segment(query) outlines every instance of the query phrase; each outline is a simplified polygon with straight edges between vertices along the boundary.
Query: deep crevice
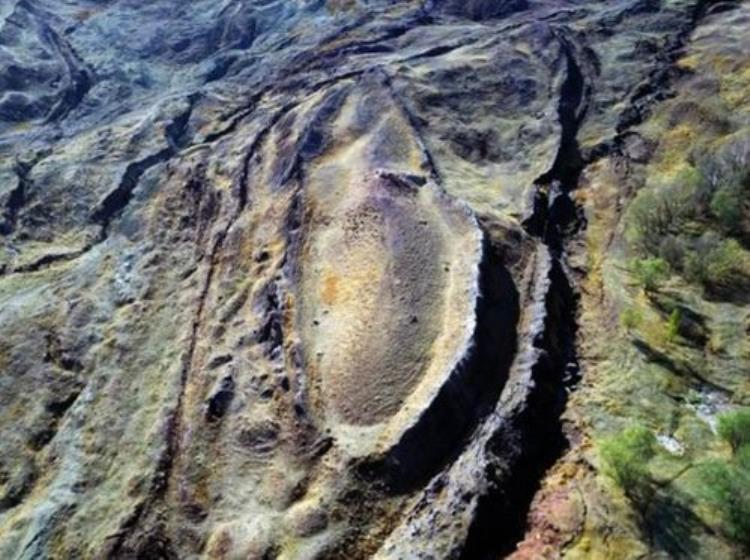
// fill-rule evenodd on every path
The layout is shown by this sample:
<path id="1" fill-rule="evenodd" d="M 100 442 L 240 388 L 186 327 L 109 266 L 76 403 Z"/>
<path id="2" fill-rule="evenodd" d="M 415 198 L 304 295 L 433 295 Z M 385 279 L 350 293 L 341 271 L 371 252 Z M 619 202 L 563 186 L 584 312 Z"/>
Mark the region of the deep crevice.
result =
<path id="1" fill-rule="evenodd" d="M 286 75 L 298 75 L 303 67 L 307 72 L 329 68 L 333 64 L 344 57 L 353 55 L 386 52 L 390 52 L 388 46 L 380 43 L 397 39 L 423 24 L 423 19 L 418 14 L 402 22 L 397 23 L 385 28 L 380 36 L 372 39 L 347 43 L 321 53 L 313 51 L 306 51 L 297 56 L 296 63 L 286 71 Z M 324 48 L 325 43 L 321 43 L 317 48 Z"/>
<path id="2" fill-rule="evenodd" d="M 53 264 L 60 262 L 67 262 L 75 259 L 83 255 L 93 247 L 96 243 L 91 243 L 78 250 L 70 252 L 46 254 L 27 264 L 11 268 L 8 272 L 12 274 L 36 272 Z"/>
<path id="3" fill-rule="evenodd" d="M 189 143 L 188 123 L 195 104 L 200 97 L 196 93 L 187 97 L 188 108 L 176 116 L 165 128 L 165 136 L 168 146 L 159 151 L 135 162 L 128 164 L 116 188 L 105 197 L 91 216 L 91 221 L 101 226 L 99 242 L 107 238 L 111 222 L 118 217 L 129 203 L 141 178 L 149 169 L 167 161 L 177 154 L 179 150 Z"/>
<path id="4" fill-rule="evenodd" d="M 527 528 L 527 518 L 533 498 L 539 489 L 544 475 L 555 463 L 569 446 L 560 418 L 566 406 L 568 394 L 579 380 L 579 368 L 575 345 L 577 330 L 576 314 L 578 298 L 559 260 L 553 259 L 550 274 L 550 287 L 545 299 L 546 317 L 543 338 L 534 344 L 542 353 L 532 370 L 533 388 L 520 412 L 488 442 L 488 452 L 503 461 L 498 470 L 487 473 L 490 491 L 480 499 L 479 506 L 461 555 L 464 560 L 499 558 L 511 553 L 523 538 Z"/>
<path id="5" fill-rule="evenodd" d="M 13 168 L 17 178 L 17 186 L 10 192 L 6 202 L 3 220 L 0 224 L 0 235 L 10 235 L 15 229 L 19 212 L 26 202 L 27 193 L 29 192 L 31 184 L 29 177 L 33 164 L 26 163 L 18 161 Z"/>
<path id="6" fill-rule="evenodd" d="M 175 153 L 171 146 L 128 165 L 117 187 L 106 196 L 91 217 L 91 221 L 98 224 L 102 227 L 101 238 L 106 239 L 110 224 L 128 204 L 137 185 L 143 174 L 151 168 L 168 160 Z"/>
<path id="7" fill-rule="evenodd" d="M 45 119 L 46 123 L 62 120 L 78 106 L 94 84 L 93 73 L 88 69 L 69 43 L 63 40 L 57 32 L 45 23 L 42 28 L 42 32 L 46 39 L 57 51 L 65 64 L 69 74 L 69 84 L 63 91 L 60 99 L 50 111 Z"/>
<path id="8" fill-rule="evenodd" d="M 635 90 L 628 100 L 627 107 L 619 114 L 614 136 L 599 143 L 586 151 L 584 157 L 586 164 L 590 164 L 610 155 L 623 155 L 628 136 L 633 134 L 632 129 L 645 121 L 656 104 L 673 96 L 675 83 L 690 72 L 676 65 L 679 58 L 683 53 L 691 34 L 705 16 L 732 9 L 738 5 L 736 1 L 703 0 L 696 4 L 689 19 L 674 36 L 670 37 L 667 43 L 656 55 L 656 66 Z"/>
<path id="9" fill-rule="evenodd" d="M 627 110 L 620 117 L 613 140 L 596 147 L 587 154 L 582 154 L 577 140 L 578 130 L 586 112 L 587 87 L 572 44 L 563 36 L 559 36 L 567 64 L 567 75 L 562 87 L 558 110 L 561 128 L 560 148 L 551 169 L 537 180 L 532 212 L 524 222 L 526 231 L 546 244 L 553 258 L 546 304 L 547 315 L 543 340 L 538 343 L 543 355 L 533 370 L 534 388 L 520 414 L 495 435 L 490 445 L 495 455 L 505 461 L 494 473 L 489 473 L 491 491 L 480 500 L 479 508 L 462 553 L 464 559 L 498 558 L 512 553 L 525 536 L 528 526 L 528 514 L 545 474 L 565 452 L 569 445 L 561 421 L 569 392 L 574 389 L 581 377 L 576 349 L 578 297 L 566 263 L 566 243 L 586 225 L 581 209 L 570 196 L 586 166 L 614 150 L 619 150 L 629 129 L 645 120 L 656 103 L 668 97 L 679 72 L 674 65 L 695 27 L 715 3 L 704 1 L 697 3 L 690 20 L 670 41 L 656 68 L 648 77 L 649 86 L 636 91 Z"/>
<path id="10" fill-rule="evenodd" d="M 543 336 L 533 344 L 540 350 L 540 356 L 532 370 L 532 387 L 524 405 L 509 422 L 495 434 L 488 444 L 488 452 L 501 463 L 487 474 L 491 490 L 481 498 L 461 556 L 465 560 L 502 557 L 510 553 L 523 538 L 527 527 L 527 516 L 545 473 L 562 456 L 568 445 L 561 420 L 567 401 L 568 393 L 576 387 L 580 373 L 576 345 L 577 330 L 578 296 L 567 270 L 565 249 L 567 241 L 585 226 L 582 214 L 570 195 L 576 187 L 585 165 L 577 140 L 578 131 L 585 114 L 590 92 L 573 46 L 568 38 L 560 34 L 559 38 L 566 68 L 566 76 L 561 87 L 558 111 L 561 129 L 558 153 L 550 170 L 537 179 L 533 212 L 523 224 L 528 233 L 546 245 L 552 258 L 545 304 L 546 315 Z"/>
<path id="11" fill-rule="evenodd" d="M 669 36 L 666 44 L 658 53 L 656 67 L 637 88 L 631 97 L 627 108 L 621 113 L 616 129 L 618 136 L 629 129 L 642 123 L 651 113 L 653 106 L 673 95 L 673 86 L 676 80 L 687 72 L 676 65 L 677 60 L 683 53 L 693 31 L 704 17 L 712 12 L 711 7 L 716 6 L 720 9 L 732 9 L 721 6 L 725 4 L 736 5 L 736 2 L 722 2 L 714 0 L 700 0 L 695 6 L 689 20 L 680 28 L 676 34 Z"/>
<path id="12" fill-rule="evenodd" d="M 234 132 L 239 124 L 255 110 L 261 100 L 271 88 L 265 88 L 251 96 L 248 102 L 242 105 L 223 118 L 223 121 L 228 121 L 227 126 L 222 129 L 208 135 L 203 140 L 204 143 L 212 143 L 221 138 Z"/>

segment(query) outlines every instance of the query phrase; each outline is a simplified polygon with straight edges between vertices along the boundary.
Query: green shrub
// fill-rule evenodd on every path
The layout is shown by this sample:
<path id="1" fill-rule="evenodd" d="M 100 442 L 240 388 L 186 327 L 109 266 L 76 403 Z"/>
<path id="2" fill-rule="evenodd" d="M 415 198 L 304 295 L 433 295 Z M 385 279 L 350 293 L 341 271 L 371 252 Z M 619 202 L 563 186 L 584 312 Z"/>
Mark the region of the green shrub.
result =
<path id="1" fill-rule="evenodd" d="M 633 425 L 620 433 L 602 442 L 600 446 L 601 455 L 605 463 L 604 472 L 616 482 L 631 501 L 639 509 L 645 507 L 654 492 L 648 467 L 648 462 L 655 454 L 656 440 L 651 430 L 639 425 Z"/>
<path id="2" fill-rule="evenodd" d="M 743 213 L 743 205 L 744 193 L 735 185 L 721 187 L 713 195 L 710 205 L 711 212 L 717 219 L 722 228 L 729 232 L 736 232 L 741 225 Z"/>
<path id="3" fill-rule="evenodd" d="M 735 459 L 738 465 L 742 468 L 747 472 L 750 472 L 750 445 L 742 445 L 735 453 Z"/>
<path id="4" fill-rule="evenodd" d="M 642 323 L 643 319 L 642 313 L 639 309 L 632 307 L 628 307 L 622 311 L 620 317 L 620 321 L 622 325 L 625 329 L 630 330 L 637 328 Z"/>
<path id="5" fill-rule="evenodd" d="M 716 460 L 702 464 L 699 471 L 703 483 L 701 491 L 704 498 L 716 511 L 722 519 L 724 532 L 731 538 L 750 550 L 750 472 L 741 464 Z"/>
<path id="6" fill-rule="evenodd" d="M 679 309 L 674 309 L 670 315 L 667 321 L 665 328 L 665 337 L 667 341 L 671 343 L 675 341 L 679 333 L 680 326 L 682 319 L 681 313 Z"/>
<path id="7" fill-rule="evenodd" d="M 660 286 L 669 276 L 669 266 L 666 261 L 660 258 L 646 258 L 644 259 L 636 259 L 633 263 L 632 267 L 635 276 L 640 285 L 647 291 L 656 291 Z"/>
<path id="8" fill-rule="evenodd" d="M 750 134 L 746 131 L 729 137 L 718 149 L 704 155 L 697 164 L 704 179 L 698 190 L 698 201 L 703 204 L 710 202 L 717 191 L 728 188 L 747 187 L 750 176 Z"/>
<path id="9" fill-rule="evenodd" d="M 658 252 L 658 256 L 669 264 L 671 268 L 678 271 L 682 270 L 686 251 L 686 241 L 681 237 L 670 235 L 665 237 L 660 243 Z"/>
<path id="10" fill-rule="evenodd" d="M 741 447 L 746 445 L 750 446 L 750 409 L 745 408 L 720 415 L 718 419 L 718 435 L 730 445 L 734 454 L 737 454 Z"/>
<path id="11" fill-rule="evenodd" d="M 639 192 L 627 210 L 625 218 L 627 240 L 641 253 L 654 255 L 658 254 L 660 244 L 662 239 L 669 234 L 679 234 L 684 224 L 694 216 L 695 205 L 694 198 L 699 180 L 699 175 L 692 167 L 691 170 L 680 175 L 675 182 L 658 187 L 650 187 Z"/>
<path id="12" fill-rule="evenodd" d="M 746 258 L 744 252 L 738 242 L 732 239 L 723 239 L 712 232 L 705 234 L 696 242 L 694 251 L 687 255 L 685 262 L 685 275 L 688 280 L 699 283 L 709 290 L 723 291 L 742 286 L 747 281 Z"/>

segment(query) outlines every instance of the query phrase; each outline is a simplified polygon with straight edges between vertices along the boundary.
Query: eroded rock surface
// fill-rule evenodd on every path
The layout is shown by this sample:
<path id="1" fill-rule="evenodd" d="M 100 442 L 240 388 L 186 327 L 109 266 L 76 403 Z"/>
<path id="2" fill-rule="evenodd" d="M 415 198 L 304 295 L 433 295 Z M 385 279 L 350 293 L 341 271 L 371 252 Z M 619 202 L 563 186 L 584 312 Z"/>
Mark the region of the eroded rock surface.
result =
<path id="1" fill-rule="evenodd" d="M 674 57 L 707 12 L 709 2 L 680 0 L 598 2 L 501 0 L 405 2 L 311 1 L 9 0 L 0 11 L 0 558 L 492 558 L 506 554 L 522 538 L 527 509 L 539 479 L 567 446 L 559 418 L 579 377 L 578 280 L 569 245 L 587 221 L 573 194 L 585 167 L 628 143 L 629 134 L 668 94 L 679 72 Z"/>

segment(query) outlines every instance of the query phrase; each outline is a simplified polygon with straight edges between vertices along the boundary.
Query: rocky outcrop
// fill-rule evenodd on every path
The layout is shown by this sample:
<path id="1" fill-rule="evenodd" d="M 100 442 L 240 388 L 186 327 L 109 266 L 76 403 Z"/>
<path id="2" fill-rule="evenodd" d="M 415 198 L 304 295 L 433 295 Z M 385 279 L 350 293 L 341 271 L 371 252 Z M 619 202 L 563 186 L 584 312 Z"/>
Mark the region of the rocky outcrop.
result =
<path id="1" fill-rule="evenodd" d="M 0 8 L 0 508 L 1 558 L 490 558 L 509 553 L 523 537 L 527 512 L 544 473 L 569 446 L 560 418 L 580 377 L 578 240 L 587 223 L 577 192 L 586 167 L 630 144 L 630 127 L 646 118 L 676 79 L 675 56 L 707 9 L 703 2 L 462 2 L 108 1 L 15 0 Z"/>

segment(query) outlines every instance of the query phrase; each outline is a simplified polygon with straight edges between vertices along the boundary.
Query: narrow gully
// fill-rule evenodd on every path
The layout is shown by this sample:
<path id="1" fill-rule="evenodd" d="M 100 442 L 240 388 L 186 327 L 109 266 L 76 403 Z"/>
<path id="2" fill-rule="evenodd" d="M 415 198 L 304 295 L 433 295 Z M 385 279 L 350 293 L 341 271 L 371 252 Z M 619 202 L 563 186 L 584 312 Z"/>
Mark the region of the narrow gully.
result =
<path id="1" fill-rule="evenodd" d="M 597 147 L 583 155 L 578 144 L 578 131 L 585 114 L 591 86 L 587 84 L 572 41 L 562 34 L 558 34 L 566 60 L 567 76 L 561 88 L 558 112 L 561 129 L 560 145 L 552 168 L 536 180 L 532 213 L 523 224 L 528 233 L 542 242 L 549 250 L 553 260 L 546 302 L 547 315 L 544 337 L 538 346 L 545 351 L 533 371 L 535 386 L 522 413 L 512 420 L 512 429 L 497 434 L 492 443 L 498 458 L 508 454 L 508 447 L 517 446 L 517 450 L 508 461 L 509 471 L 481 501 L 477 517 L 462 555 L 467 560 L 504 557 L 512 553 L 525 536 L 529 510 L 545 474 L 559 459 L 569 446 L 561 422 L 569 391 L 574 389 L 580 379 L 580 367 L 576 350 L 578 299 L 574 283 L 568 272 L 566 244 L 587 225 L 582 210 L 571 197 L 586 166 L 618 147 L 621 138 L 633 126 L 646 118 L 654 105 L 669 95 L 680 72 L 674 65 L 687 43 L 692 32 L 707 14 L 732 7 L 737 3 L 697 0 L 691 18 L 670 42 L 657 67 L 646 82 L 657 85 L 646 92 L 637 92 L 621 116 L 616 128 L 618 135 L 611 144 Z"/>
<path id="2" fill-rule="evenodd" d="M 566 66 L 566 77 L 561 87 L 558 112 L 561 129 L 560 145 L 551 169 L 535 181 L 536 189 L 532 215 L 524 222 L 525 230 L 547 247 L 551 255 L 550 286 L 545 299 L 546 313 L 544 337 L 535 343 L 542 352 L 532 371 L 534 386 L 523 409 L 512 421 L 511 433 L 502 430 L 490 443 L 489 451 L 508 462 L 506 471 L 500 474 L 502 479 L 491 476 L 492 488 L 480 501 L 476 516 L 461 557 L 465 560 L 503 557 L 513 552 L 527 531 L 527 517 L 544 475 L 564 453 L 569 444 L 563 430 L 561 416 L 565 409 L 569 392 L 575 388 L 580 374 L 576 347 L 578 304 L 578 296 L 567 270 L 565 246 L 568 240 L 586 225 L 582 212 L 570 196 L 575 189 L 585 165 L 577 140 L 578 130 L 585 114 L 588 92 L 582 69 L 576 59 L 574 48 L 567 38 L 561 35 L 560 39 Z"/>
<path id="3" fill-rule="evenodd" d="M 13 168 L 17 181 L 16 187 L 11 190 L 7 198 L 4 211 L 0 223 L 0 235 L 10 235 L 15 229 L 19 213 L 26 201 L 27 194 L 30 190 L 30 181 L 29 174 L 34 164 L 17 161 Z"/>
<path id="4" fill-rule="evenodd" d="M 561 422 L 569 392 L 575 388 L 580 378 L 580 368 L 576 349 L 578 300 L 574 282 L 568 271 L 566 248 L 567 243 L 587 225 L 581 208 L 571 197 L 586 166 L 608 151 L 602 148 L 582 156 L 578 141 L 578 132 L 586 111 L 591 86 L 586 83 L 583 70 L 577 59 L 575 46 L 565 35 L 558 34 L 566 60 L 567 76 L 561 88 L 558 108 L 561 136 L 559 149 L 551 169 L 535 181 L 536 190 L 531 215 L 523 224 L 527 232 L 548 247 L 553 260 L 546 302 L 547 316 L 544 336 L 539 346 L 545 351 L 533 371 L 535 386 L 522 413 L 512 422 L 517 434 L 499 433 L 493 442 L 497 456 L 502 457 L 510 445 L 517 444 L 520 449 L 510 461 L 510 472 L 481 503 L 476 526 L 470 534 L 462 557 L 466 559 L 498 558 L 511 554 L 526 535 L 528 512 L 546 473 L 570 447 Z M 648 82 L 658 84 L 648 94 L 636 95 L 631 101 L 631 106 L 622 114 L 617 126 L 618 138 L 633 125 L 643 121 L 654 105 L 669 95 L 679 71 L 674 65 L 695 27 L 710 11 L 730 8 L 708 0 L 697 0 L 691 18 L 673 40 Z"/>

